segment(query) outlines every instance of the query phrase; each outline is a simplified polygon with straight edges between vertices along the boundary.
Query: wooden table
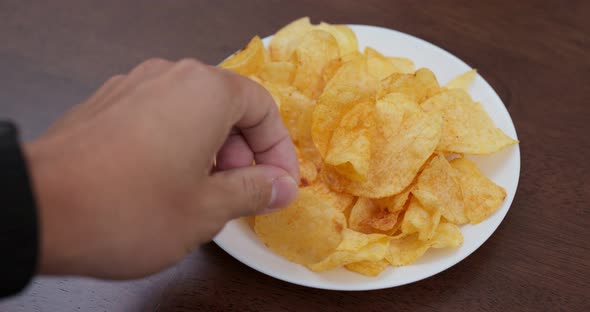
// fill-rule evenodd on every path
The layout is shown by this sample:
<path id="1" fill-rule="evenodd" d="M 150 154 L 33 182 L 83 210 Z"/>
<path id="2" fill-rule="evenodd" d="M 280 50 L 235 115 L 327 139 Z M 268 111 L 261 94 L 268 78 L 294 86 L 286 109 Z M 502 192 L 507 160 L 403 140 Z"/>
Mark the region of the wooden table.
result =
<path id="1" fill-rule="evenodd" d="M 67 109 L 86 97 L 109 76 L 126 71 L 142 60 L 155 56 L 176 59 L 189 56 L 215 63 L 246 43 L 253 34 L 268 35 L 295 18 L 308 15 L 315 21 L 379 25 L 415 35 L 442 47 L 478 69 L 497 91 L 509 109 L 521 141 L 522 165 L 520 184 L 509 214 L 493 236 L 471 256 L 447 271 L 411 285 L 385 290 L 361 292 L 322 291 L 289 284 L 266 276 L 240 263 L 213 244 L 206 245 L 174 268 L 143 280 L 117 283 L 71 278 L 38 278 L 21 296 L 0 301 L 0 311 L 260 311 L 339 310 L 378 311 L 590 311 L 590 165 L 590 6 L 588 1 L 393 1 L 387 0 L 281 1 L 38 1 L 0 0 L 0 116 L 12 118 L 20 124 L 27 139 L 35 137 Z"/>

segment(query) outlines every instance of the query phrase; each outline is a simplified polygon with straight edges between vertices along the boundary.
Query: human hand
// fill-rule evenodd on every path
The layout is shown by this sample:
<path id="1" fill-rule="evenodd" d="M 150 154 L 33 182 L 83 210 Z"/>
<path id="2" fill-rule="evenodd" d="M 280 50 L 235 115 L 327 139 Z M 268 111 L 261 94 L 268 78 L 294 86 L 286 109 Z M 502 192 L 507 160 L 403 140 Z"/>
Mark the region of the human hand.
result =
<path id="1" fill-rule="evenodd" d="M 74 108 L 37 140 L 27 144 L 25 150 L 28 160 L 39 210 L 41 241 L 40 273 L 85 275 L 103 278 L 135 278 L 159 271 L 179 261 L 192 249 L 214 237 L 227 221 L 240 216 L 256 214 L 286 205 L 295 198 L 299 173 L 294 147 L 274 102 L 269 94 L 256 83 L 227 71 L 191 60 L 172 62 L 156 59 L 142 63 L 128 74 L 111 78 L 88 100 Z"/>

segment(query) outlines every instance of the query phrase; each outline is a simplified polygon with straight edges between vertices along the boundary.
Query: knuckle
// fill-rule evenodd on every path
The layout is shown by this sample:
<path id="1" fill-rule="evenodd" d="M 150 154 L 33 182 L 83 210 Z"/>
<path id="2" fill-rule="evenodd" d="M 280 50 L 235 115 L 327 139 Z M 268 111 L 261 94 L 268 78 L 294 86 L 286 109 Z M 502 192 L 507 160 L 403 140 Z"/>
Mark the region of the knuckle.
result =
<path id="1" fill-rule="evenodd" d="M 206 66 L 206 65 L 199 61 L 195 59 L 191 58 L 186 58 L 177 62 L 177 67 L 182 70 L 191 71 L 198 71 L 203 70 Z"/>

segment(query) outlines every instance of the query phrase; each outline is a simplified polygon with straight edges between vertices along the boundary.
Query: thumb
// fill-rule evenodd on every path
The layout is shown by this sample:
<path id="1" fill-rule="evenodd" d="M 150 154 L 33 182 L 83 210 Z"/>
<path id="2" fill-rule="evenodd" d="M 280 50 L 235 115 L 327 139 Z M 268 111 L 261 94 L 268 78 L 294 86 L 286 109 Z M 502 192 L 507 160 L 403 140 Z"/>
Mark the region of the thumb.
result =
<path id="1" fill-rule="evenodd" d="M 284 207 L 296 198 L 298 189 L 297 184 L 288 172 L 278 167 L 267 165 L 257 165 L 216 172 L 209 179 L 209 184 L 211 192 L 207 195 L 212 199 L 210 203 L 214 206 L 209 209 L 221 209 L 226 210 L 233 217 L 266 213 L 278 208 Z"/>

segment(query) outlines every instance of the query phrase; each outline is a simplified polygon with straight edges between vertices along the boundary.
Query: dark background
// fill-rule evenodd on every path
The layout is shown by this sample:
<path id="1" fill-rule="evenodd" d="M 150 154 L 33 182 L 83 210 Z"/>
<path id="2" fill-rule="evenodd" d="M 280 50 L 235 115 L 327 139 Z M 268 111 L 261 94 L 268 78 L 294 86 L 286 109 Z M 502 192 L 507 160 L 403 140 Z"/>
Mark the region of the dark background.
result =
<path id="1" fill-rule="evenodd" d="M 279 1 L 18 1 L 0 0 L 0 116 L 17 120 L 26 139 L 34 138 L 67 109 L 83 100 L 109 76 L 125 72 L 144 59 L 157 56 L 172 59 L 195 57 L 214 64 L 246 43 L 255 33 L 265 37 L 299 16 L 310 16 L 314 22 L 351 23 L 384 26 L 417 36 L 444 48 L 478 69 L 479 73 L 495 88 L 508 108 L 521 141 L 522 163 L 520 185 L 510 211 L 494 235 L 476 252 L 456 266 L 431 278 L 406 286 L 385 290 L 361 292 L 340 292 L 316 290 L 288 284 L 258 273 L 235 260 L 213 244 L 206 245 L 177 266 L 158 275 L 138 281 L 116 283 L 74 278 L 39 278 L 20 296 L 0 302 L 0 311 L 159 311 L 226 310 L 247 311 L 270 310 L 297 311 L 309 306 L 312 310 L 407 311 L 590 311 L 590 187 L 588 183 L 590 150 L 590 6 L 588 1 L 391 1 L 385 0 Z"/>

